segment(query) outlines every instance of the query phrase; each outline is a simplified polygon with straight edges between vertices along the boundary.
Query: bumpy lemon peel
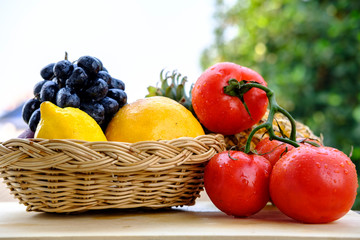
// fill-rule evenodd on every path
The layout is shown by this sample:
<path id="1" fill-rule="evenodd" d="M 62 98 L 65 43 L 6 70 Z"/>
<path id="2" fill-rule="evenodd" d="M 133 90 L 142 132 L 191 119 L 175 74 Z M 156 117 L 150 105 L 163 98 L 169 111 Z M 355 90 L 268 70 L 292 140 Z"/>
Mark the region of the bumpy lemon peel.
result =
<path id="1" fill-rule="evenodd" d="M 107 141 L 107 140 L 101 128 L 92 117 L 80 109 L 71 107 L 61 108 L 50 102 L 46 101 L 40 105 L 40 110 L 41 118 L 34 135 L 35 138 L 54 139 L 72 139 L 88 141 Z"/>
<path id="2" fill-rule="evenodd" d="M 132 103 L 126 105 L 118 111 L 109 124 L 106 130 L 106 136 L 109 141 L 133 142 L 144 141 L 170 140 L 181 137 L 196 137 L 205 134 L 201 125 L 188 109 L 177 102 L 167 97 L 154 96 L 148 98 L 140 99 Z"/>

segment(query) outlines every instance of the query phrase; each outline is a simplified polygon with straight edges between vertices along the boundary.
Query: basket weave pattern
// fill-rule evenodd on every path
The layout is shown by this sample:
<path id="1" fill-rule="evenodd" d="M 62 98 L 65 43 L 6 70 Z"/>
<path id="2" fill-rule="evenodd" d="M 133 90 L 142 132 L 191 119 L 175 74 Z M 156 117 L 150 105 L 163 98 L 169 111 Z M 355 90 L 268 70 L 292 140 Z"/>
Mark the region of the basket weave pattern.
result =
<path id="1" fill-rule="evenodd" d="M 217 153 L 225 150 L 225 144 L 223 136 L 218 134 L 211 134 L 192 138 L 180 138 L 169 141 L 147 141 L 135 143 L 107 142 L 89 142 L 69 140 L 21 139 L 12 139 L 0 144 L 0 175 L 4 180 L 11 192 L 22 204 L 26 205 L 28 211 L 54 212 L 64 213 L 113 208 L 136 208 L 140 207 L 155 208 L 160 208 L 185 205 L 193 205 L 203 187 L 203 172 L 205 163 Z"/>

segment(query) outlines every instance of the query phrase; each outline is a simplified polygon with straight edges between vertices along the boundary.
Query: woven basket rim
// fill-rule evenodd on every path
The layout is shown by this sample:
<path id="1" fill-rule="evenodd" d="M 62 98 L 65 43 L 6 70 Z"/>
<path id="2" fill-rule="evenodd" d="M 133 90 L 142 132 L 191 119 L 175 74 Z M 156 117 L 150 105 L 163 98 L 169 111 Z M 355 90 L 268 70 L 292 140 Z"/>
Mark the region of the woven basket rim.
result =
<path id="1" fill-rule="evenodd" d="M 165 170 L 183 164 L 197 164 L 207 162 L 210 156 L 225 149 L 224 135 L 218 134 L 206 134 L 194 138 L 188 137 L 183 137 L 171 140 L 143 141 L 132 143 L 109 141 L 103 141 L 91 142 L 78 140 L 64 139 L 41 139 L 37 138 L 27 139 L 14 138 L 0 143 L 0 168 L 16 167 L 20 169 L 35 170 L 41 170 L 53 168 L 68 171 L 84 171 L 127 172 L 146 170 L 153 171 Z"/>
<path id="2" fill-rule="evenodd" d="M 89 141 L 73 139 L 55 139 L 35 138 L 22 138 L 16 137 L 5 140 L 0 142 L 1 145 L 5 144 L 10 141 L 16 140 L 20 140 L 25 142 L 28 141 L 32 141 L 36 142 L 43 141 L 47 141 L 51 142 L 52 141 L 69 142 L 88 143 L 96 143 L 100 142 L 107 143 L 114 143 L 131 144 L 135 144 L 145 142 L 172 142 L 181 139 L 186 139 L 191 140 L 203 138 L 207 136 L 224 137 L 224 135 L 219 133 L 207 133 L 209 134 L 200 135 L 196 137 L 181 137 L 170 140 L 161 140 L 163 139 L 155 140 L 145 140 L 132 143 L 128 142 L 116 141 Z"/>

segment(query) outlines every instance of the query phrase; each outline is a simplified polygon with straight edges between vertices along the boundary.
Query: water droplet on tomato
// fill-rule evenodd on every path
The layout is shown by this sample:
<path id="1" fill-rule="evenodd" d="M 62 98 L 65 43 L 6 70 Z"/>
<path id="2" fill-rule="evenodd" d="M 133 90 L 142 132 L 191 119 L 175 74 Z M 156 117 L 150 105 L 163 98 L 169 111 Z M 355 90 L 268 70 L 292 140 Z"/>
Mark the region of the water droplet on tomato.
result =
<path id="1" fill-rule="evenodd" d="M 347 174 L 348 174 L 349 171 L 346 169 L 344 169 L 344 173 Z"/>
<path id="2" fill-rule="evenodd" d="M 325 169 L 328 169 L 328 165 L 326 164 L 324 165 Z"/>
<path id="3" fill-rule="evenodd" d="M 242 178 L 242 183 L 244 184 L 248 184 L 250 182 L 248 180 L 244 178 L 243 180 Z"/>
<path id="4" fill-rule="evenodd" d="M 340 163 L 340 167 L 343 167 L 344 169 L 344 163 Z"/>
<path id="5" fill-rule="evenodd" d="M 339 169 L 335 169 L 334 172 L 335 173 L 339 173 L 341 171 Z"/>
<path id="6" fill-rule="evenodd" d="M 321 166 L 319 162 L 317 162 L 315 163 L 318 168 L 322 167 Z"/>
<path id="7" fill-rule="evenodd" d="M 335 184 L 337 182 L 335 178 L 333 181 Z"/>

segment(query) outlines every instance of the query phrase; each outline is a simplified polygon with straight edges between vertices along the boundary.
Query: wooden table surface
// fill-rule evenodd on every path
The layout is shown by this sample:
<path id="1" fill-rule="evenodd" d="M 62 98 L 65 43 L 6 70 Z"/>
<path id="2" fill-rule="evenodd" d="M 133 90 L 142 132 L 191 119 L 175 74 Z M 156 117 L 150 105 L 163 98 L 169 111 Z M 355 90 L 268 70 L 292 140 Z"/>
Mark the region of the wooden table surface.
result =
<path id="1" fill-rule="evenodd" d="M 334 222 L 326 224 L 305 224 L 299 223 L 287 217 L 271 205 L 266 206 L 262 211 L 248 218 L 233 218 L 217 210 L 211 202 L 206 197 L 200 199 L 195 206 L 168 209 L 164 210 L 123 210 L 117 209 L 113 210 L 91 211 L 79 214 L 57 214 L 26 212 L 25 207 L 16 202 L 0 202 L 0 239 L 10 239 L 14 240 L 21 239 L 33 240 L 46 239 L 72 240 L 95 239 L 105 240 L 122 239 L 222 239 L 311 239 L 321 240 L 326 239 L 360 239 L 360 215 L 352 211 L 342 218 Z"/>

